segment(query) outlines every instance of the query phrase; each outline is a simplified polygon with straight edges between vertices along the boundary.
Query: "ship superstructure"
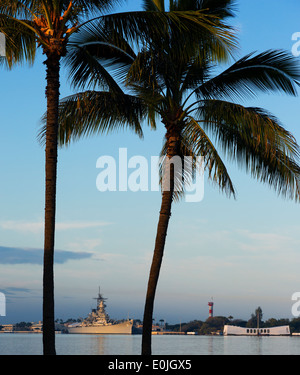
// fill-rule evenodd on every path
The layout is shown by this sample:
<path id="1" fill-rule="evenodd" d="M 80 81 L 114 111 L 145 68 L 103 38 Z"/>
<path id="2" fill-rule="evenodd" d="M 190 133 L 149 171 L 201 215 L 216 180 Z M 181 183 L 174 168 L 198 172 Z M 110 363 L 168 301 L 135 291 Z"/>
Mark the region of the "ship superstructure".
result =
<path id="1" fill-rule="evenodd" d="M 88 317 L 81 323 L 88 326 L 92 324 L 95 325 L 105 325 L 112 324 L 110 321 L 108 314 L 106 312 L 106 307 L 105 300 L 107 300 L 107 298 L 103 298 L 103 297 L 100 292 L 100 287 L 99 289 L 98 296 L 99 297 L 93 298 L 97 300 L 97 308 L 92 310 Z"/>
<path id="2" fill-rule="evenodd" d="M 104 298 L 100 292 L 100 287 L 97 298 L 93 298 L 97 300 L 97 307 L 90 312 L 86 319 L 85 319 L 80 323 L 71 324 L 67 326 L 68 333 L 89 334 L 127 334 L 140 333 L 136 331 L 135 332 L 134 327 L 133 320 L 127 320 L 123 322 L 119 323 L 111 320 L 106 312 L 106 306 L 105 302 L 108 298 Z"/>

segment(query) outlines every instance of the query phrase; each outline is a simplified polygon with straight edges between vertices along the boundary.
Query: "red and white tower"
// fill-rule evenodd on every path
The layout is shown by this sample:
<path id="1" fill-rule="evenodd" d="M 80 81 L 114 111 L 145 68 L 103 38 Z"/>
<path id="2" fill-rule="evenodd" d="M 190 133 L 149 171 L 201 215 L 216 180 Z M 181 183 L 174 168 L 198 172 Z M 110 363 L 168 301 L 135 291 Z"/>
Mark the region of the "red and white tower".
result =
<path id="1" fill-rule="evenodd" d="M 213 317 L 213 307 L 214 303 L 212 302 L 208 302 L 209 310 L 209 318 L 212 317 Z"/>

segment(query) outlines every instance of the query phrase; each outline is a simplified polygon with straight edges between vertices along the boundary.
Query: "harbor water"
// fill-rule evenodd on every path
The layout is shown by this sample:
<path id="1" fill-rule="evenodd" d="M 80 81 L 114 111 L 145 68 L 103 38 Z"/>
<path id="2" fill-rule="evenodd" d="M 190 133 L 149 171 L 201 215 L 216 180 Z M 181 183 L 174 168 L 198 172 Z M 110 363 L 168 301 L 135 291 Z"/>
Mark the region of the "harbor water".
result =
<path id="1" fill-rule="evenodd" d="M 192 336 L 188 335 L 178 336 L 173 336 L 161 335 L 152 337 L 152 354 L 155 355 L 264 355 L 300 355 L 300 337 L 295 336 L 279 337 L 244 337 L 222 336 Z M 56 334 L 56 355 L 139 355 L 141 348 L 141 335 L 72 335 Z M 0 336 L 0 355 L 42 355 L 42 335 L 21 333 L 14 334 L 8 333 L 2 333 Z"/>

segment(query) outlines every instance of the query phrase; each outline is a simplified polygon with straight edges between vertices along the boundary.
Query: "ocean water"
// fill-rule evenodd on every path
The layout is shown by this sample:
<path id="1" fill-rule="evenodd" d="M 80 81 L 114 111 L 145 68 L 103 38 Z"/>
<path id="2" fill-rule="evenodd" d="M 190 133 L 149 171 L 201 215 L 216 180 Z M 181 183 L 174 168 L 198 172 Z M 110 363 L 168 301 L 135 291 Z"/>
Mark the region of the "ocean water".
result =
<path id="1" fill-rule="evenodd" d="M 152 355 L 213 355 L 300 355 L 300 337 L 249 337 L 203 336 L 152 336 Z M 72 335 L 56 334 L 56 355 L 140 355 L 141 345 L 141 335 Z M 42 355 L 42 334 L 8 334 L 2 333 L 0 336 L 0 355 Z"/>

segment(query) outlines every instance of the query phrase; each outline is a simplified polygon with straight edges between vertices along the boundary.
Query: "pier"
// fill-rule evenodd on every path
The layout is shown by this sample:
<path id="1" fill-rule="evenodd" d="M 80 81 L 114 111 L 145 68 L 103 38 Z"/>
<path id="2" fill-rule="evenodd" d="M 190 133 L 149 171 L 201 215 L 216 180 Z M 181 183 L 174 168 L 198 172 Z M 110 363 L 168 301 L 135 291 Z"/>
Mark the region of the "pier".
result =
<path id="1" fill-rule="evenodd" d="M 152 331 L 152 335 L 180 335 L 195 334 L 195 332 L 184 332 L 168 331 Z"/>

